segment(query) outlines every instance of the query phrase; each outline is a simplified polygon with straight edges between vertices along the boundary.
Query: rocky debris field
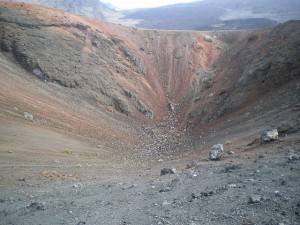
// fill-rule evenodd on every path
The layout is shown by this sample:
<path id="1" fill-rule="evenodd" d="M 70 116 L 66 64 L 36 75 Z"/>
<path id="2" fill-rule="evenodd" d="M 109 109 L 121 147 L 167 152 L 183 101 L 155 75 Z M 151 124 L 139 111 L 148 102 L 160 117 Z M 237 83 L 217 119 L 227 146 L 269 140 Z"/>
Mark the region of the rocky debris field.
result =
<path id="1" fill-rule="evenodd" d="M 239 224 L 248 225 L 252 224 L 275 225 L 293 225 L 300 224 L 300 188 L 299 184 L 300 172 L 300 163 L 299 158 L 292 158 L 286 156 L 259 158 L 246 163 L 222 162 L 216 164 L 198 166 L 170 173 L 164 173 L 125 181 L 107 182 L 96 180 L 87 180 L 47 183 L 48 184 L 31 185 L 24 179 L 20 187 L 0 191 L 0 210 L 1 224 L 79 224 L 173 224 L 198 225 L 205 224 L 226 225 Z"/>

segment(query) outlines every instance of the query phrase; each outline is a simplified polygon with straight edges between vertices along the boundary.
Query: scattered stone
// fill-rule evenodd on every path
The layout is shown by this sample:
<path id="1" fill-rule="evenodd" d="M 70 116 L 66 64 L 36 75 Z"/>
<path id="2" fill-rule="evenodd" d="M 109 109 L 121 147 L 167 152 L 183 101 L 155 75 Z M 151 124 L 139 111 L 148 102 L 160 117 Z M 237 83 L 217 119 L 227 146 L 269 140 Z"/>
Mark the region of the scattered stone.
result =
<path id="1" fill-rule="evenodd" d="M 20 178 L 22 179 L 18 179 L 18 181 L 26 182 L 26 178 Z"/>
<path id="2" fill-rule="evenodd" d="M 209 191 L 201 192 L 201 197 L 208 197 L 213 195 L 214 193 L 214 191 L 210 190 L 212 191 Z"/>
<path id="3" fill-rule="evenodd" d="M 232 188 L 236 188 L 238 186 L 235 184 L 228 184 L 227 187 Z"/>
<path id="4" fill-rule="evenodd" d="M 25 119 L 29 120 L 33 122 L 34 120 L 33 115 L 27 112 L 24 112 L 24 115 Z"/>
<path id="5" fill-rule="evenodd" d="M 172 191 L 172 188 L 171 187 L 168 187 L 164 188 L 158 191 L 161 192 L 167 192 Z"/>
<path id="6" fill-rule="evenodd" d="M 198 173 L 194 171 L 189 171 L 186 173 L 189 178 L 194 178 L 198 176 Z"/>
<path id="7" fill-rule="evenodd" d="M 293 128 L 293 124 L 289 121 L 285 121 L 281 122 L 277 128 L 278 132 L 280 133 L 284 133 L 288 131 Z"/>
<path id="8" fill-rule="evenodd" d="M 14 153 L 12 151 L 8 151 L 8 153 Z"/>
<path id="9" fill-rule="evenodd" d="M 170 112 L 174 112 L 175 108 L 175 107 L 174 103 L 170 102 L 169 101 L 168 105 Z"/>
<path id="10" fill-rule="evenodd" d="M 9 197 L 8 200 L 9 203 L 12 204 L 16 201 L 15 200 L 13 197 Z"/>
<path id="11" fill-rule="evenodd" d="M 34 202 L 32 203 L 26 207 L 29 208 L 40 210 L 46 210 L 45 203 L 46 202 L 37 203 L 39 202 Z"/>
<path id="12" fill-rule="evenodd" d="M 76 183 L 72 186 L 75 188 L 81 188 L 82 186 L 82 184 L 80 183 Z"/>
<path id="13" fill-rule="evenodd" d="M 239 165 L 231 165 L 226 167 L 224 172 L 227 173 L 232 172 L 232 171 L 237 169 L 241 169 L 241 166 Z"/>
<path id="14" fill-rule="evenodd" d="M 196 193 L 192 193 L 191 196 L 191 200 L 196 199 L 200 198 L 199 197 Z"/>
<path id="15" fill-rule="evenodd" d="M 274 130 L 268 130 L 263 132 L 261 136 L 261 139 L 265 142 L 273 141 L 274 140 L 278 139 L 278 133 L 277 129 L 272 129 Z"/>
<path id="16" fill-rule="evenodd" d="M 166 200 L 162 203 L 162 206 L 166 206 L 172 204 Z"/>
<path id="17" fill-rule="evenodd" d="M 234 154 L 234 151 L 230 151 L 229 150 L 228 155 L 230 155 Z"/>
<path id="18" fill-rule="evenodd" d="M 231 141 L 227 140 L 227 142 L 226 140 L 224 144 L 227 145 L 231 144 Z"/>
<path id="19" fill-rule="evenodd" d="M 281 183 L 282 186 L 286 185 L 286 183 L 287 183 L 284 179 Z"/>
<path id="20" fill-rule="evenodd" d="M 213 145 L 211 148 L 209 155 L 209 159 L 212 160 L 219 160 L 222 152 L 224 151 L 223 144 L 215 144 L 217 145 Z"/>
<path id="21" fill-rule="evenodd" d="M 197 166 L 197 163 L 195 161 L 191 161 L 191 162 L 187 164 L 186 169 L 189 169 Z"/>
<path id="22" fill-rule="evenodd" d="M 207 34 L 204 38 L 205 41 L 208 42 L 213 42 L 214 41 L 212 37 L 208 35 Z"/>
<path id="23" fill-rule="evenodd" d="M 289 162 L 290 161 L 299 160 L 300 158 L 300 156 L 295 154 L 290 154 L 288 157 Z"/>
<path id="24" fill-rule="evenodd" d="M 260 203 L 262 199 L 262 197 L 258 195 L 251 195 L 250 194 L 248 203 L 251 204 Z"/>
<path id="25" fill-rule="evenodd" d="M 160 175 L 172 174 L 176 174 L 176 169 L 174 168 L 165 168 L 161 170 L 161 174 Z"/>
<path id="26" fill-rule="evenodd" d="M 82 225 L 86 224 L 86 222 L 81 221 L 76 225 Z"/>
<path id="27" fill-rule="evenodd" d="M 125 97 L 126 96 L 129 98 L 133 98 L 133 96 L 132 92 L 131 92 L 128 90 L 124 90 Z"/>
<path id="28" fill-rule="evenodd" d="M 175 56 L 175 59 L 179 59 L 183 57 L 181 56 L 183 55 L 179 54 Z"/>

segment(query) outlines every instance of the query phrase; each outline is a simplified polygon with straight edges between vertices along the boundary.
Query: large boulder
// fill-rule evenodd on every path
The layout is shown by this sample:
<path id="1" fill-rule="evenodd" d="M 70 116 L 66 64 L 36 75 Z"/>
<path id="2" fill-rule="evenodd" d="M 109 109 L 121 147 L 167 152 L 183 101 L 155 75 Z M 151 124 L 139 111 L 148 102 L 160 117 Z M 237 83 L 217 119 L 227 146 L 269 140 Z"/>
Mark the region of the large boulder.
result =
<path id="1" fill-rule="evenodd" d="M 273 141 L 274 140 L 278 139 L 278 133 L 277 129 L 272 129 L 274 130 L 268 130 L 263 132 L 261 136 L 261 139 L 265 142 Z"/>
<path id="2" fill-rule="evenodd" d="M 208 35 L 207 34 L 204 38 L 205 41 L 208 42 L 213 42 L 214 41 L 212 37 Z"/>
<path id="3" fill-rule="evenodd" d="M 219 160 L 221 155 L 224 150 L 223 144 L 216 144 L 212 146 L 209 153 L 209 159 L 212 160 Z"/>

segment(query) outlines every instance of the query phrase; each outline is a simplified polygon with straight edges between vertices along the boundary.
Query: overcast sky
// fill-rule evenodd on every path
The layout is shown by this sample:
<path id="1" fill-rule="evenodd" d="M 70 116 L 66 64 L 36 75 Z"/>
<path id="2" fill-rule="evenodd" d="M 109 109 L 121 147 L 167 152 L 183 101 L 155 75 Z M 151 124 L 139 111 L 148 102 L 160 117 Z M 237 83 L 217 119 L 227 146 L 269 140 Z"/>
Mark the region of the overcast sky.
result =
<path id="1" fill-rule="evenodd" d="M 155 7 L 173 4 L 180 3 L 193 2 L 198 0 L 100 0 L 104 3 L 109 3 L 116 7 L 116 9 L 120 9 L 122 10 L 127 9 L 146 8 Z"/>

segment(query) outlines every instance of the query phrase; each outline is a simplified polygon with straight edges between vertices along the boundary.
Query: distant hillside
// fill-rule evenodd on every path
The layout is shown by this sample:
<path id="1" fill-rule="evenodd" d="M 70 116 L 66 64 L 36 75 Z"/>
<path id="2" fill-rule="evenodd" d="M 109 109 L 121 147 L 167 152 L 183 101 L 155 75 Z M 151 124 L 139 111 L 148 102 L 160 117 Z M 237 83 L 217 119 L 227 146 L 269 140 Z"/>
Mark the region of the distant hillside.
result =
<path id="1" fill-rule="evenodd" d="M 111 8 L 110 8 L 99 0 L 52 0 L 54 1 L 46 0 L 18 0 L 16 1 L 37 4 L 54 8 L 56 8 L 82 15 L 88 16 L 93 18 L 104 19 L 106 18 L 105 15 L 106 12 L 116 12 Z"/>
<path id="2" fill-rule="evenodd" d="M 179 30 L 214 30 L 227 29 L 231 30 L 242 29 L 251 29 L 264 28 L 272 26 L 279 22 L 282 22 L 290 20 L 296 20 L 300 19 L 300 1 L 296 0 L 287 0 L 285 1 L 279 0 L 205 0 L 192 3 L 174 5 L 156 8 L 131 11 L 124 12 L 127 19 L 134 19 L 141 20 L 139 27 L 154 29 Z"/>

